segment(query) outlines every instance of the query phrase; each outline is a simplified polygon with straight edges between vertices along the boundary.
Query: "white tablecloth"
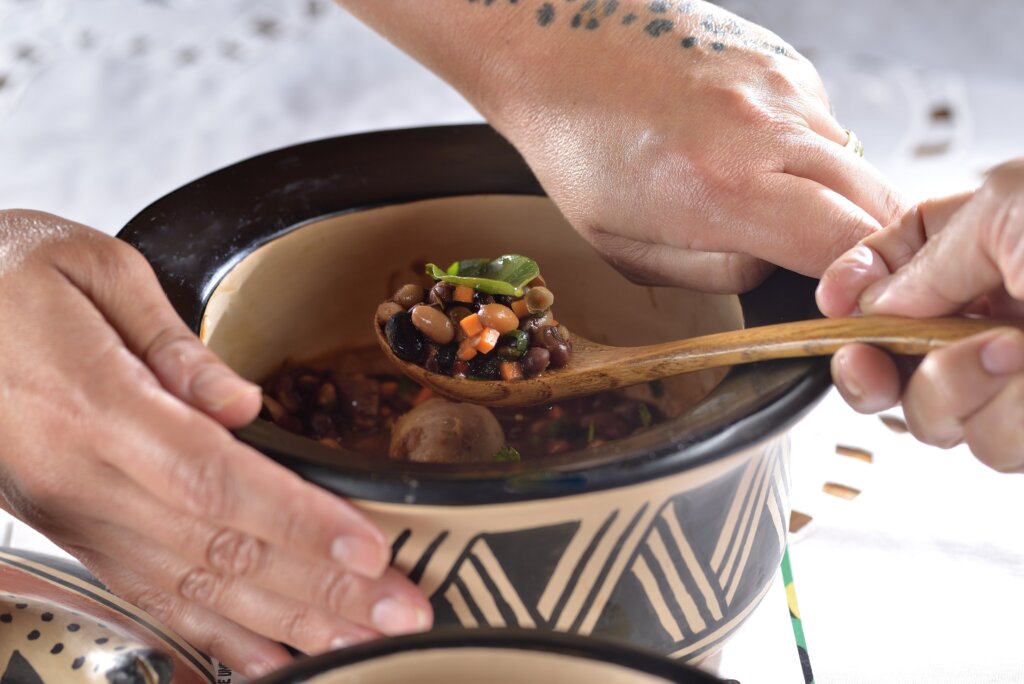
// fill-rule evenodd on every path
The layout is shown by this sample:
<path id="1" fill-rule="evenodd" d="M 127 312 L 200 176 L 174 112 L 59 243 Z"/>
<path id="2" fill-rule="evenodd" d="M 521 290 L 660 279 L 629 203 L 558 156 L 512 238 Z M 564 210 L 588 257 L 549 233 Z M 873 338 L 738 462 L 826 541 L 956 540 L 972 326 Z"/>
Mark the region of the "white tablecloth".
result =
<path id="1" fill-rule="evenodd" d="M 42 208 L 114 232 L 142 206 L 195 177 L 249 155 L 300 141 L 370 129 L 480 120 L 477 113 L 443 83 L 324 0 L 0 0 L 0 205 Z M 1024 477 L 998 476 L 976 463 L 963 448 L 941 453 L 890 431 L 876 418 L 857 416 L 832 395 L 794 430 L 794 508 L 814 518 L 793 541 L 792 558 L 812 663 L 819 682 L 1024 682 Z M 775 3 L 732 2 L 741 12 L 773 28 L 820 64 L 840 118 L 866 141 L 869 156 L 914 196 L 921 197 L 973 185 L 984 169 L 1000 159 L 1024 154 L 1024 56 L 1019 43 L 1024 24 L 1017 0 L 894 3 L 871 0 L 846 8 L 809 0 L 788 0 Z M 782 584 L 777 581 L 761 607 L 709 667 L 744 682 L 801 682 Z M 20 524 L 8 530 L 13 545 L 50 549 L 42 537 Z M 875 455 L 872 464 L 836 455 L 837 442 L 868 449 Z M 851 502 L 821 491 L 827 481 L 862 490 Z M 931 116 L 945 106 L 952 118 Z"/>

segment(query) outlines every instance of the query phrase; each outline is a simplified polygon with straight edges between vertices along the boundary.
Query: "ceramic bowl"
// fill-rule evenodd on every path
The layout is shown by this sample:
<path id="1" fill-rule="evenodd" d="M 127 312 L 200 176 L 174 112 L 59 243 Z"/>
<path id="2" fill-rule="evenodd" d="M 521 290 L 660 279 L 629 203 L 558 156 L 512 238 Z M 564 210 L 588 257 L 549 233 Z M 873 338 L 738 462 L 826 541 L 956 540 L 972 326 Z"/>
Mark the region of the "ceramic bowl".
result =
<path id="1" fill-rule="evenodd" d="M 414 681 L 420 684 L 465 684 L 483 682 L 490 684 L 593 684 L 714 684 L 722 681 L 700 671 L 671 661 L 648 652 L 590 638 L 530 630 L 483 630 L 447 631 L 386 640 L 299 661 L 255 684 L 383 684 Z"/>
<path id="2" fill-rule="evenodd" d="M 682 398 L 673 418 L 637 435 L 592 450 L 490 466 L 468 467 L 402 463 L 335 450 L 260 421 L 238 432 L 240 438 L 312 481 L 358 503 L 393 540 L 394 562 L 430 596 L 438 625 L 536 628 L 630 640 L 684 660 L 698 660 L 715 650 L 758 604 L 777 572 L 788 530 L 788 428 L 819 398 L 830 382 L 826 360 L 807 359 L 754 365 L 679 379 L 673 386 Z M 515 150 L 486 126 L 461 126 L 382 132 L 313 142 L 259 156 L 204 177 L 166 196 L 137 215 L 119 235 L 147 256 L 178 312 L 206 343 L 243 375 L 259 382 L 286 360 L 306 360 L 340 347 L 371 345 L 374 307 L 423 262 L 516 252 L 536 257 L 557 295 L 559 319 L 592 339 L 619 344 L 653 342 L 747 326 L 813 317 L 813 282 L 781 271 L 756 290 L 738 297 L 633 286 L 602 261 L 561 217 Z"/>

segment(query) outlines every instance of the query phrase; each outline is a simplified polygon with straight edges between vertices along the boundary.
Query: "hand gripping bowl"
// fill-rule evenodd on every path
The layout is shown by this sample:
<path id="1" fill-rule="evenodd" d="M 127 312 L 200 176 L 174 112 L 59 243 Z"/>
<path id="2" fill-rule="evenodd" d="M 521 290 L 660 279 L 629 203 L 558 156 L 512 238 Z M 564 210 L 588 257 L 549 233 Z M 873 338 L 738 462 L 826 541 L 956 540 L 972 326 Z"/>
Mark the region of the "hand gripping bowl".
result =
<path id="1" fill-rule="evenodd" d="M 618 644 L 578 636 L 518 629 L 451 630 L 384 640 L 300 661 L 254 684 L 387 684 L 415 681 L 419 684 L 522 684 L 593 684 L 722 684 L 720 680 L 704 673 L 644 651 Z"/>
<path id="2" fill-rule="evenodd" d="M 238 437 L 317 484 L 357 502 L 393 540 L 394 562 L 427 592 L 440 626 L 536 628 L 630 640 L 680 660 L 697 661 L 715 651 L 758 603 L 778 571 L 788 521 L 788 428 L 819 398 L 829 384 L 827 359 L 805 359 L 749 365 L 716 375 L 687 376 L 676 387 L 687 409 L 643 432 L 584 451 L 506 463 L 470 466 L 406 463 L 333 449 L 260 420 L 238 432 Z M 196 180 L 145 208 L 119 235 L 147 256 L 177 311 L 208 345 L 242 375 L 260 382 L 284 361 L 313 358 L 340 347 L 371 346 L 374 308 L 424 262 L 517 252 L 536 258 L 557 294 L 560 319 L 594 341 L 631 345 L 814 316 L 813 282 L 781 271 L 749 294 L 736 297 L 633 286 L 602 261 L 560 216 L 516 151 L 485 125 L 381 132 L 319 141 L 264 154 Z"/>

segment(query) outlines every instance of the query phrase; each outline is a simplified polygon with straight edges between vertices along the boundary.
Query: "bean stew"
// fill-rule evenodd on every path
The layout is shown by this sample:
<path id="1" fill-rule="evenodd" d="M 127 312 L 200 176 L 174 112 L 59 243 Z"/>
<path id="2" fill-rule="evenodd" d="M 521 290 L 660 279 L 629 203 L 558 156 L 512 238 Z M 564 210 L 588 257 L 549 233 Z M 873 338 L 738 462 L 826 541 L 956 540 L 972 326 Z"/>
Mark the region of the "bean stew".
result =
<path id="1" fill-rule="evenodd" d="M 567 366 L 572 356 L 571 337 L 567 328 L 555 319 L 552 307 L 555 298 L 534 261 L 520 255 L 505 255 L 493 260 L 469 259 L 456 262 L 444 270 L 433 264 L 427 264 L 426 272 L 436 282 L 430 289 L 409 283 L 398 289 L 389 300 L 379 305 L 376 318 L 397 358 L 422 366 L 431 372 L 469 379 L 515 381 Z"/>

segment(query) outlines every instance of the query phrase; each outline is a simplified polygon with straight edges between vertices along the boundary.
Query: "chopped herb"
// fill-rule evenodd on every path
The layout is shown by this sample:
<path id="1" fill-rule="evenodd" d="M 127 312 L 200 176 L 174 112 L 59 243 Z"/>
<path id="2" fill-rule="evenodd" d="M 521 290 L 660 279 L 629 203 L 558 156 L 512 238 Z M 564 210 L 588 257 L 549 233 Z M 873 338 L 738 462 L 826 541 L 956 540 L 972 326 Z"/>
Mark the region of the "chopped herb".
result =
<path id="1" fill-rule="evenodd" d="M 638 413 L 643 427 L 650 427 L 653 421 L 652 415 L 647 405 L 641 402 L 638 406 Z"/>
<path id="2" fill-rule="evenodd" d="M 595 440 L 596 434 L 596 425 L 595 421 L 591 420 L 588 425 L 587 444 L 591 444 Z"/>
<path id="3" fill-rule="evenodd" d="M 521 460 L 521 455 L 514 447 L 506 446 L 500 449 L 494 454 L 493 459 L 496 462 L 515 462 Z"/>

